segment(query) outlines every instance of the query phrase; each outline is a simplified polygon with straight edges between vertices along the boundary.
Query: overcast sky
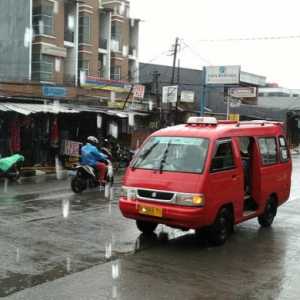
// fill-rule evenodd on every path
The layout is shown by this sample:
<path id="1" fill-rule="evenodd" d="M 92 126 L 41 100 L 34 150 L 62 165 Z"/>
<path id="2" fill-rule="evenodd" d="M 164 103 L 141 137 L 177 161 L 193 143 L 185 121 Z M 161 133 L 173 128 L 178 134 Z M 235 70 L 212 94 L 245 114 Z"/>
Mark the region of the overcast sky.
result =
<path id="1" fill-rule="evenodd" d="M 233 38 L 271 37 L 300 35 L 300 0 L 294 0 L 195 0 L 131 0 L 131 16 L 142 19 L 140 33 L 140 61 L 172 65 L 172 57 L 166 55 L 177 35 L 181 40 L 182 50 L 180 54 L 181 66 L 199 69 L 204 65 L 241 65 L 243 71 L 250 72 L 266 76 L 269 82 L 275 82 L 284 87 L 293 88 L 300 88 L 300 38 L 294 39 L 223 42 L 202 42 L 207 39 L 214 40 Z"/>

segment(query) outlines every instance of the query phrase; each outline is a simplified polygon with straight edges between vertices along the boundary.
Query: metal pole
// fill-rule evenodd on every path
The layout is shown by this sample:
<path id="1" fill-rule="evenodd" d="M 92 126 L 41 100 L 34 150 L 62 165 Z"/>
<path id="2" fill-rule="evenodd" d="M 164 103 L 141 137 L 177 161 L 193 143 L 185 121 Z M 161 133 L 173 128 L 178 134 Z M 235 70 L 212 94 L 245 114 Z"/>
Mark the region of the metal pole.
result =
<path id="1" fill-rule="evenodd" d="M 226 119 L 229 120 L 230 108 L 230 98 L 231 97 L 227 96 L 227 110 L 226 117 L 227 115 Z"/>
<path id="2" fill-rule="evenodd" d="M 76 1 L 76 5 L 75 12 L 76 18 L 75 23 L 76 21 L 75 30 L 75 36 L 74 40 L 75 44 L 75 84 L 76 88 L 78 85 L 79 69 L 78 71 L 79 49 L 79 1 Z"/>
<path id="3" fill-rule="evenodd" d="M 32 0 L 30 0 L 30 19 L 29 40 L 30 38 L 29 47 L 29 67 L 28 78 L 30 82 L 32 79 L 32 47 L 33 29 L 32 19 L 33 11 L 33 4 Z"/>
<path id="4" fill-rule="evenodd" d="M 206 89 L 206 69 L 207 68 L 203 67 L 202 78 L 202 94 L 200 100 L 200 116 L 204 116 L 205 108 Z"/>

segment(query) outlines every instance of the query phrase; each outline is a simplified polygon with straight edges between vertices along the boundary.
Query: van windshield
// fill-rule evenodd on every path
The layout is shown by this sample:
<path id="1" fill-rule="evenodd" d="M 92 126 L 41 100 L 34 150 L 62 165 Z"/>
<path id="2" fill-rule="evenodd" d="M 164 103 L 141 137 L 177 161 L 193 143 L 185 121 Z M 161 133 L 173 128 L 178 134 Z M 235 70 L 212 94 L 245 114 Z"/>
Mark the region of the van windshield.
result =
<path id="1" fill-rule="evenodd" d="M 204 166 L 209 143 L 208 139 L 200 138 L 178 137 L 151 137 L 146 143 L 132 162 L 131 167 L 135 169 L 144 169 L 164 171 L 183 172 L 198 173 L 202 173 Z"/>

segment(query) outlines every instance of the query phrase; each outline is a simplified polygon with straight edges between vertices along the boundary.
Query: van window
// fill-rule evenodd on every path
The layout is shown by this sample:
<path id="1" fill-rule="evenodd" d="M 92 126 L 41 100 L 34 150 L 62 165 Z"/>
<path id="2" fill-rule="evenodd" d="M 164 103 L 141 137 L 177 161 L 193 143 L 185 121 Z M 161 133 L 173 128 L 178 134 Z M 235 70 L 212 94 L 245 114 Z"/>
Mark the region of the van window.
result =
<path id="1" fill-rule="evenodd" d="M 214 172 L 226 170 L 233 169 L 235 166 L 233 157 L 232 144 L 231 140 L 224 140 L 220 141 L 217 141 L 216 149 L 215 154 L 212 160 L 211 168 L 211 172 Z"/>
<path id="2" fill-rule="evenodd" d="M 279 138 L 279 146 L 280 160 L 283 162 L 289 161 L 289 155 L 287 143 L 285 137 L 281 136 Z"/>
<path id="3" fill-rule="evenodd" d="M 272 137 L 267 137 L 263 138 L 260 138 L 258 139 L 259 143 L 259 147 L 263 165 L 266 165 L 273 164 L 277 162 L 277 154 L 276 139 Z"/>

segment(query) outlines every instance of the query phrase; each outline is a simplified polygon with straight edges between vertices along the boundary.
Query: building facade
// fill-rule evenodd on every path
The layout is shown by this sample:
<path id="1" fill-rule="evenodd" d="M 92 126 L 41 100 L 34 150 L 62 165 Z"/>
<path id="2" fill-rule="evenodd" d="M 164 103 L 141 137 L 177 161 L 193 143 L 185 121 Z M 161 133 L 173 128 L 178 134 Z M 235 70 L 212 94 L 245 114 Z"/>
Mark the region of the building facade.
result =
<path id="1" fill-rule="evenodd" d="M 0 2 L 1 20 L 0 32 L 1 48 L 4 54 L 0 58 L 0 81 L 29 81 L 43 83 L 78 86 L 80 81 L 80 72 L 84 71 L 86 75 L 101 79 L 123 81 L 138 81 L 138 46 L 139 20 L 130 18 L 129 14 L 130 6 L 128 1 L 124 0 L 113 1 L 107 0 L 6 0 Z"/>

